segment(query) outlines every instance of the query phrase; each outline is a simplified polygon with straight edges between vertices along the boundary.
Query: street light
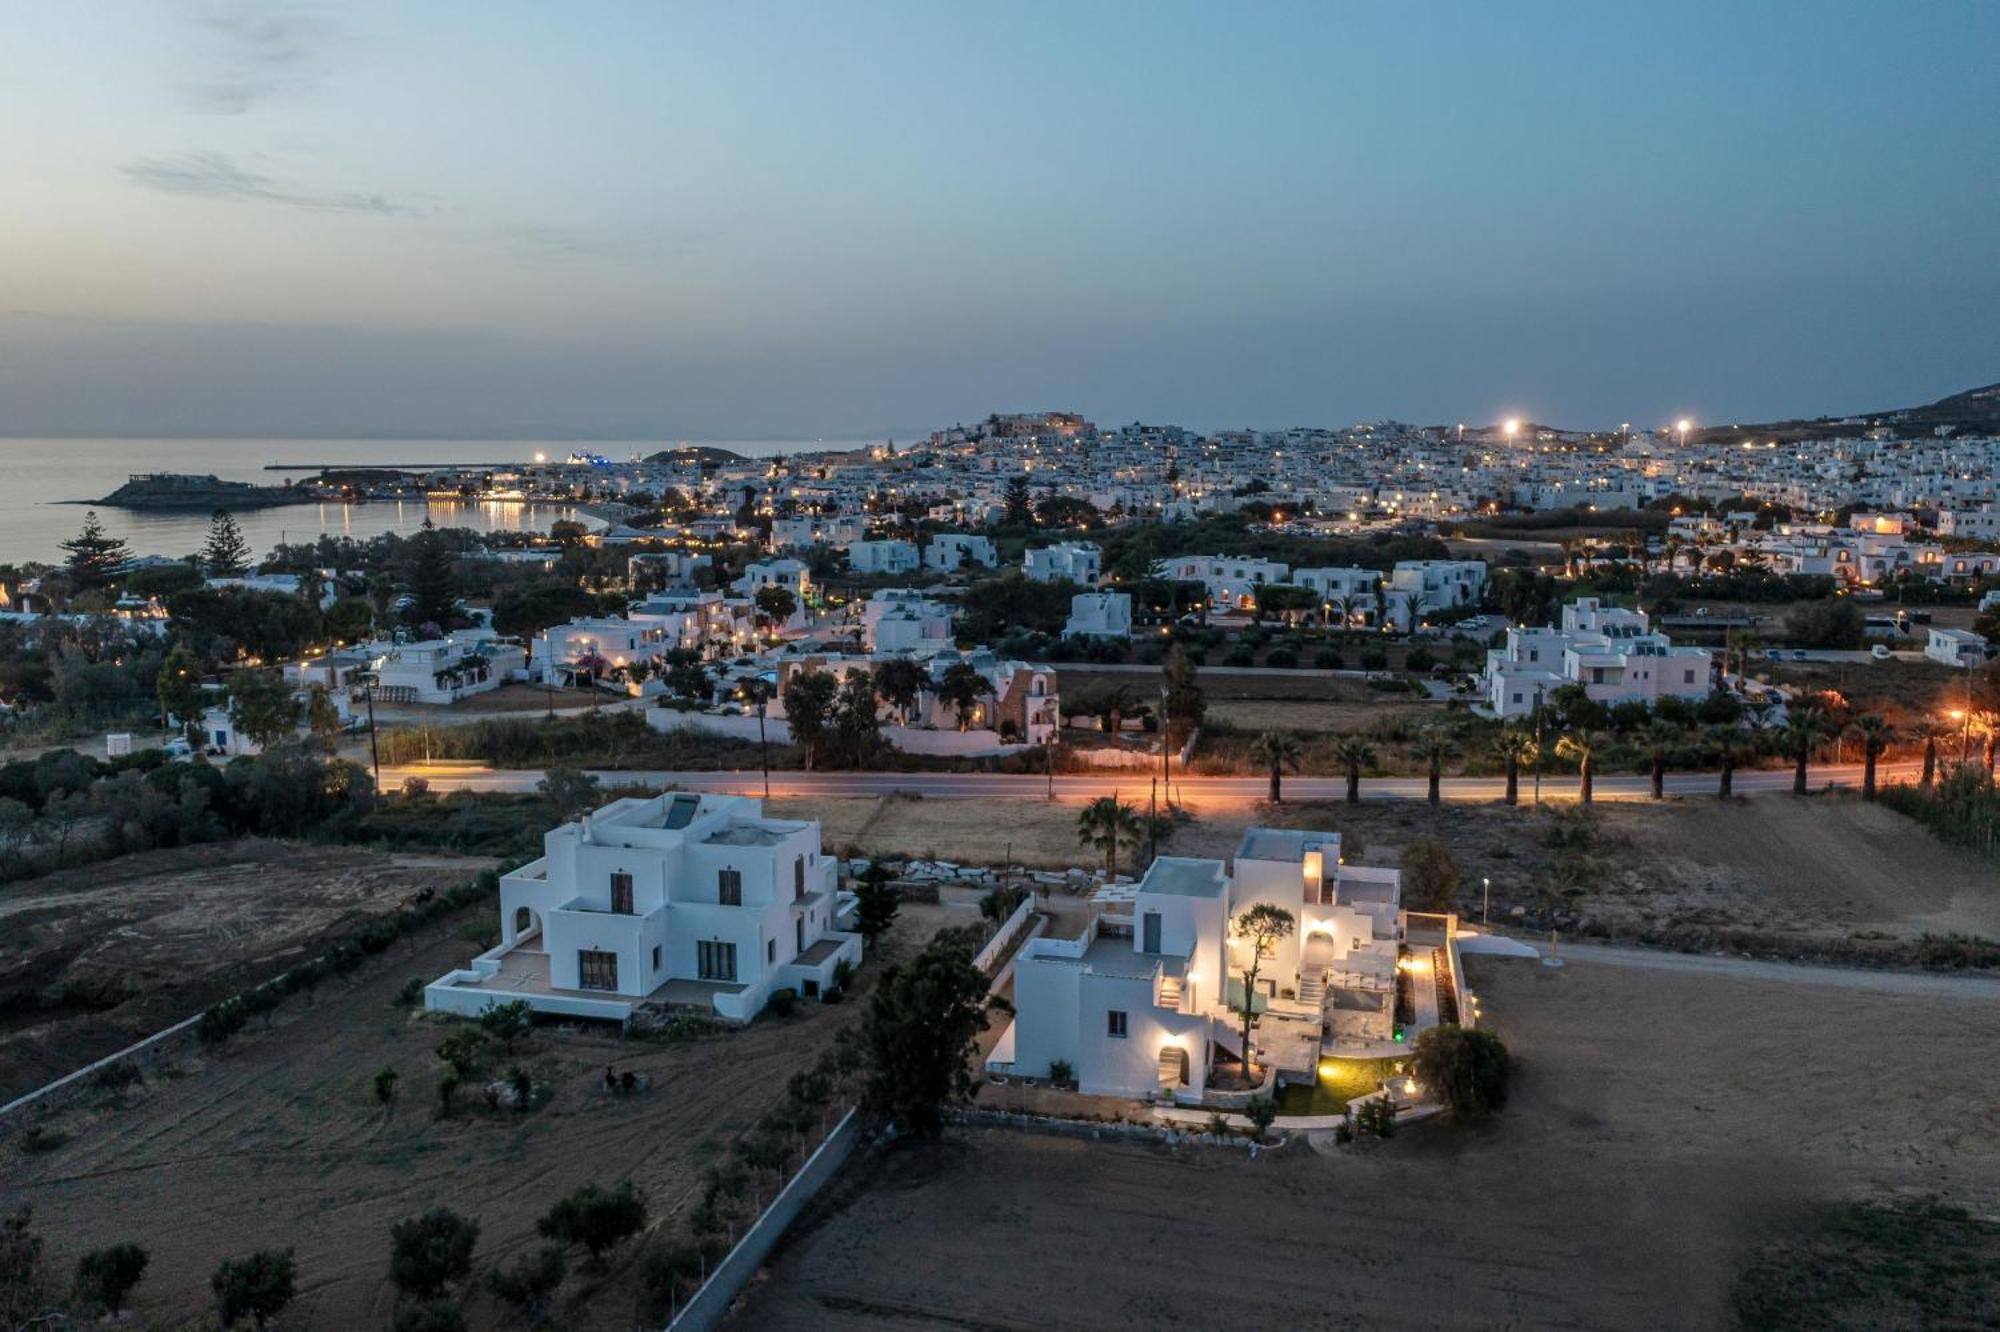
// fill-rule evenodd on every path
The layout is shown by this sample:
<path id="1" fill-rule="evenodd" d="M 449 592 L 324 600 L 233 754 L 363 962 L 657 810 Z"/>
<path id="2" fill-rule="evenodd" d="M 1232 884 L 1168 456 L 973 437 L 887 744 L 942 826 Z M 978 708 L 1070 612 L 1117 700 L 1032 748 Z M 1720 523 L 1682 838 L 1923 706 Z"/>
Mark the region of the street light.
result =
<path id="1" fill-rule="evenodd" d="M 1490 895 L 1491 881 L 1490 877 L 1482 877 L 1482 926 L 1490 926 Z"/>
<path id="2" fill-rule="evenodd" d="M 1676 421 L 1676 428 L 1681 446 L 1685 446 L 1692 422 L 1687 418 L 1683 417 Z"/>

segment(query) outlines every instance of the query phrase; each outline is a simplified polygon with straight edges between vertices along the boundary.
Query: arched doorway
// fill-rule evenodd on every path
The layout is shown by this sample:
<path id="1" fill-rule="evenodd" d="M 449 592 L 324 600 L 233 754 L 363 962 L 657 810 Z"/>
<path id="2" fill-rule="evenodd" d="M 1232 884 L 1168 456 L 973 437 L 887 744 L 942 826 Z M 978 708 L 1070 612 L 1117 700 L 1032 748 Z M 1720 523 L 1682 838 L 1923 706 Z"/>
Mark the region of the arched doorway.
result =
<path id="1" fill-rule="evenodd" d="M 518 906 L 513 914 L 512 923 L 512 942 L 516 944 L 522 943 L 532 936 L 539 936 L 541 929 L 541 922 L 536 912 L 528 906 Z"/>

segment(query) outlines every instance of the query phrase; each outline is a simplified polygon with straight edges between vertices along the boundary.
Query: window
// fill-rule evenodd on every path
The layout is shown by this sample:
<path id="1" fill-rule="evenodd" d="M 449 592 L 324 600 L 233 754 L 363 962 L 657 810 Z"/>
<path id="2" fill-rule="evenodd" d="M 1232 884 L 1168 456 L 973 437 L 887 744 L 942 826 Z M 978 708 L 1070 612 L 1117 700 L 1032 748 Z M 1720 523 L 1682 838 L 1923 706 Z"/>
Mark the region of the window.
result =
<path id="1" fill-rule="evenodd" d="M 629 873 L 620 871 L 610 874 L 611 910 L 616 913 L 632 914 L 634 909 L 633 900 L 633 876 Z"/>
<path id="2" fill-rule="evenodd" d="M 618 990 L 617 955 L 611 952 L 595 950 L 578 950 L 579 988 L 585 990 L 614 991 Z"/>
<path id="3" fill-rule="evenodd" d="M 723 869 L 718 872 L 718 900 L 721 905 L 730 906 L 742 906 L 742 880 L 741 871 L 734 869 Z"/>
<path id="4" fill-rule="evenodd" d="M 1695 671 L 1692 669 L 1687 669 L 1684 673 L 1684 683 L 1692 685 L 1695 681 Z"/>
<path id="5" fill-rule="evenodd" d="M 716 941 L 697 941 L 697 971 L 699 980 L 733 982 L 736 978 L 736 944 Z"/>
<path id="6" fill-rule="evenodd" d="M 651 964 L 653 972 L 658 972 L 661 968 L 661 947 L 658 945 L 654 945 L 651 950 Z"/>
<path id="7" fill-rule="evenodd" d="M 801 857 L 794 860 L 794 890 L 795 900 L 802 900 L 806 895 L 806 889 L 805 860 Z"/>
<path id="8" fill-rule="evenodd" d="M 766 941 L 766 952 L 767 964 L 775 964 L 775 939 L 770 939 Z"/>
<path id="9" fill-rule="evenodd" d="M 1126 1011 L 1118 1010 L 1107 1010 L 1107 1035 L 1112 1038 L 1126 1038 L 1128 1034 L 1128 1015 Z"/>

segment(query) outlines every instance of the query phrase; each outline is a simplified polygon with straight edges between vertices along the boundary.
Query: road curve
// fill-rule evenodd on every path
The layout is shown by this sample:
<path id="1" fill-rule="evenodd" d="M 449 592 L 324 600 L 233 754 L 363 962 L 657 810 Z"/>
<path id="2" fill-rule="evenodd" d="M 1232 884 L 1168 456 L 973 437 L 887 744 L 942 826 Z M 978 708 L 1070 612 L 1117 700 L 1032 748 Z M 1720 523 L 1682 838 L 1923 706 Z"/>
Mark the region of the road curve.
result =
<path id="1" fill-rule="evenodd" d="M 775 798 L 860 797 L 906 794 L 937 798 L 1020 800 L 1049 798 L 1051 782 L 1041 775 L 982 773 L 855 771 L 824 772 L 774 771 L 769 776 L 769 794 Z M 415 764 L 381 769 L 381 788 L 397 789 L 407 777 L 420 777 L 435 791 L 531 792 L 544 776 L 541 770 Z M 600 770 L 595 773 L 606 785 L 639 785 L 736 794 L 764 794 L 764 778 L 759 771 Z M 1143 769 L 1126 769 L 1119 772 L 1057 775 L 1052 783 L 1056 800 L 1082 801 L 1106 795 L 1143 799 L 1152 789 L 1155 776 Z M 1256 803 L 1267 798 L 1268 780 L 1257 776 L 1182 776 L 1176 773 L 1171 782 L 1173 799 L 1201 803 Z M 1457 802 L 1496 802 L 1504 796 L 1503 778 L 1453 777 L 1440 781 L 1441 798 Z M 1380 777 L 1362 779 L 1359 792 L 1364 800 L 1423 800 L 1428 791 L 1423 777 Z M 1341 800 L 1346 792 L 1344 777 L 1292 776 L 1283 780 L 1282 793 L 1288 800 Z M 1791 770 L 1738 770 L 1733 785 L 1738 796 L 1791 792 Z M 1647 800 L 1651 789 L 1646 776 L 1600 775 L 1593 785 L 1597 800 Z M 1686 797 L 1714 796 L 1717 780 L 1713 773 L 1669 774 L 1666 793 Z M 1812 770 L 1812 788 L 1859 788 L 1860 765 L 1818 767 Z M 1542 801 L 1567 804 L 1575 801 L 1576 779 L 1567 775 L 1542 781 Z M 1919 775 L 1920 763 L 1880 764 L 1878 781 L 1905 780 Z M 1524 776 L 1519 797 L 1524 805 L 1534 800 L 1533 780 Z"/>

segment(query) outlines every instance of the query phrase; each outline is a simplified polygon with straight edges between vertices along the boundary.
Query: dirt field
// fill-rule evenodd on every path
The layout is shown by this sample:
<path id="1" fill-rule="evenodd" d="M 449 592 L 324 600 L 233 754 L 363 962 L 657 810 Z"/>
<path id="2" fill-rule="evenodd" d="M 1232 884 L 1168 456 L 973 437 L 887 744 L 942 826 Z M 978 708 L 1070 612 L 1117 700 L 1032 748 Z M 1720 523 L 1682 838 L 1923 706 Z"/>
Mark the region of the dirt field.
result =
<path id="1" fill-rule="evenodd" d="M 1253 734 L 1266 730 L 1340 732 L 1371 730 L 1400 721 L 1424 722 L 1442 720 L 1446 712 L 1443 702 L 1419 702 L 1402 695 L 1391 698 L 1378 695 L 1372 699 L 1332 701 L 1307 700 L 1289 701 L 1259 699 L 1223 700 L 1209 705 L 1207 719 Z"/>
<path id="2" fill-rule="evenodd" d="M 1769 797 L 1726 804 L 1699 798 L 1602 804 L 1578 880 L 1557 886 L 1558 852 L 1547 845 L 1551 818 L 1526 806 L 1447 804 L 1434 809 L 1417 802 L 1289 802 L 1282 806 L 1192 805 L 1193 821 L 1176 829 L 1165 848 L 1171 854 L 1227 858 L 1252 822 L 1340 830 L 1356 863 L 1396 864 L 1410 841 L 1435 836 L 1451 849 L 1461 868 L 1460 912 L 1477 921 L 1482 879 L 1491 879 L 1493 921 L 1700 948 L 1733 947 L 1778 954 L 1840 955 L 1852 940 L 1899 946 L 1929 931 L 2000 936 L 2000 874 L 1968 852 L 1944 846 L 1903 816 L 1848 796 L 1825 795 L 1805 801 Z M 863 854 L 939 856 L 964 863 L 1016 863 L 1053 868 L 1096 863 L 1075 838 L 1076 805 L 1016 800 L 999 811 L 977 801 L 889 799 L 773 801 L 777 815 L 820 818 L 826 846 L 854 845 Z M 1141 782 L 1132 795 L 1143 804 L 1147 790 Z"/>
<path id="3" fill-rule="evenodd" d="M 1460 1131 L 1433 1124 L 1355 1148 L 1298 1145 L 1251 1160 L 1239 1150 L 1116 1145 L 995 1130 L 963 1132 L 939 1149 L 897 1151 L 842 1178 L 785 1245 L 730 1324 L 745 1329 L 1192 1327 L 1411 1328 L 1471 1327 L 1684 1328 L 1728 1326 L 1727 1290 L 1746 1252 L 1820 1201 L 1933 1192 L 1985 1212 L 2000 1204 L 2000 1106 L 1991 1095 L 1991 1069 L 2000 1065 L 2000 1030 L 1991 1001 L 1972 1003 L 1574 963 L 1560 971 L 1474 958 L 1471 976 L 1517 1062 L 1510 1108 L 1488 1128 Z"/>
<path id="4" fill-rule="evenodd" d="M 385 855 L 349 847 L 294 847 L 253 839 L 125 856 L 0 888 L 0 1101 L 19 1094 L 166 1026 L 304 957 L 313 946 L 365 919 L 395 910 L 406 896 L 427 886 L 450 888 L 486 868 L 486 860 L 434 855 Z"/>
<path id="5" fill-rule="evenodd" d="M 455 1208 L 482 1225 L 476 1261 L 481 1272 L 538 1246 L 533 1224 L 557 1198 L 586 1182 L 632 1177 L 646 1194 L 653 1221 L 685 1206 L 704 1166 L 777 1099 L 788 1076 L 810 1061 L 839 1026 L 859 1019 L 862 1004 L 804 1005 L 794 1018 L 671 1045 L 625 1040 L 605 1029 L 540 1028 L 515 1056 L 494 1059 L 500 1071 L 517 1062 L 555 1089 L 548 1103 L 527 1116 L 486 1109 L 468 1087 L 457 1116 L 434 1118 L 435 1045 L 448 1027 L 392 1003 L 406 976 L 434 977 L 472 951 L 448 927 L 412 952 L 399 946 L 348 981 L 328 981 L 312 1003 L 288 1002 L 267 1032 L 255 1024 L 220 1054 L 192 1058 L 118 1102 L 66 1112 L 51 1124 L 75 1140 L 43 1156 L 0 1141 L 0 1172 L 9 1201 L 31 1204 L 53 1270 L 67 1272 L 84 1250 L 133 1237 L 150 1247 L 153 1260 L 136 1299 L 143 1320 L 190 1316 L 212 1307 L 206 1279 L 219 1260 L 261 1247 L 296 1245 L 301 1292 L 285 1327 L 339 1329 L 386 1326 L 395 1301 L 387 1278 L 390 1223 L 437 1204 Z M 568 1329 L 634 1327 L 640 1245 L 625 1246 L 606 1275 L 572 1274 L 555 1324 Z M 856 975 L 864 994 L 883 960 L 911 952 L 939 926 L 977 920 L 976 906 L 906 907 L 884 950 Z M 608 1096 L 599 1083 L 607 1063 L 641 1074 L 651 1087 L 631 1098 Z M 399 1069 L 402 1096 L 388 1113 L 372 1101 L 369 1078 L 384 1065 Z M 466 1307 L 474 1327 L 501 1325 L 505 1311 L 477 1292 Z"/>

